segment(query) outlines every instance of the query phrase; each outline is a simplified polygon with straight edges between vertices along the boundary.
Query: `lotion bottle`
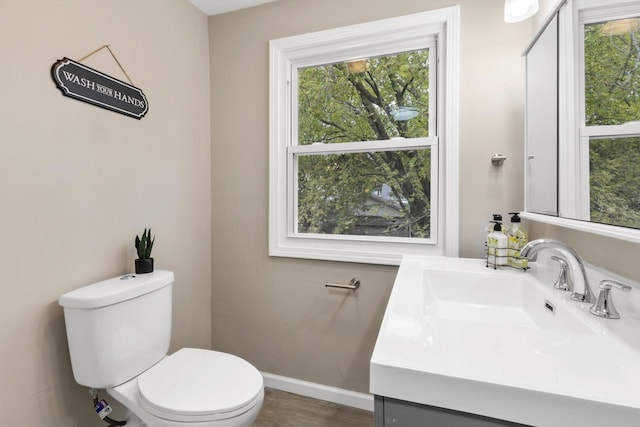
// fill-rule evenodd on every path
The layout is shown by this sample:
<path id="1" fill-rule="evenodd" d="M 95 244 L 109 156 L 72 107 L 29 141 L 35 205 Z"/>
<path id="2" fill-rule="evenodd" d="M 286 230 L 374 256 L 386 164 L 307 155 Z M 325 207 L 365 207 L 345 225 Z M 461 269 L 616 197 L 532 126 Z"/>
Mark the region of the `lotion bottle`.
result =
<path id="1" fill-rule="evenodd" d="M 508 256 L 508 241 L 507 237 L 502 230 L 502 226 L 500 222 L 496 221 L 492 221 L 493 224 L 494 222 L 493 231 L 487 235 L 488 261 L 488 265 L 499 266 L 507 265 Z"/>

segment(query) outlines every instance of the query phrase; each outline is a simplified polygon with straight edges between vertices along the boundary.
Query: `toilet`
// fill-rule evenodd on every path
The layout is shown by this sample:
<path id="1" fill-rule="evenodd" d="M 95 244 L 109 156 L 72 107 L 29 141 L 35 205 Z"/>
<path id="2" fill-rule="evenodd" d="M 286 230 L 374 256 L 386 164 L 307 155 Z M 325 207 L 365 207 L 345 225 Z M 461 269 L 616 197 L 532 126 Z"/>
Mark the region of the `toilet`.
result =
<path id="1" fill-rule="evenodd" d="M 128 409 L 127 426 L 136 427 L 246 427 L 252 424 L 261 409 L 264 397 L 263 378 L 259 371 L 248 362 L 234 355 L 205 349 L 183 348 L 168 356 L 171 333 L 171 325 L 173 272 L 157 270 L 151 273 L 117 277 L 77 289 L 61 296 L 58 303 L 63 307 L 73 374 L 77 383 L 95 389 L 104 389 Z"/>

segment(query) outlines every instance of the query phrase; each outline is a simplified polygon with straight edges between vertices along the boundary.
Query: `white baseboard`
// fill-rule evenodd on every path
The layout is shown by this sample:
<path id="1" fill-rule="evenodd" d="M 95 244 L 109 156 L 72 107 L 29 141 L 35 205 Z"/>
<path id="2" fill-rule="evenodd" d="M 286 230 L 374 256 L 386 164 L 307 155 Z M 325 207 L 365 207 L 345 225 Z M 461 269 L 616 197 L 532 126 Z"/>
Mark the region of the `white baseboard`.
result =
<path id="1" fill-rule="evenodd" d="M 265 385 L 267 387 L 318 399 L 365 410 L 373 412 L 374 406 L 373 396 L 365 393 L 360 393 L 338 388 L 282 376 L 263 372 L 262 373 Z"/>

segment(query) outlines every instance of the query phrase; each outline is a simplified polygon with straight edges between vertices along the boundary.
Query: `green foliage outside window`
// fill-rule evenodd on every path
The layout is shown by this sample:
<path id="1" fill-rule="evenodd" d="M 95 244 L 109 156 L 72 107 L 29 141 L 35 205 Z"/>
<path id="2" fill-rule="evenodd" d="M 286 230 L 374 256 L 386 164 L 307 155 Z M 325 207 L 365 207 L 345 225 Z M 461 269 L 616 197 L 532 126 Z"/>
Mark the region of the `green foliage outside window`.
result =
<path id="1" fill-rule="evenodd" d="M 321 154 L 298 155 L 298 232 L 309 233 L 415 237 L 430 238 L 430 216 L 431 184 L 430 149 L 378 151 L 359 153 Z M 354 63 L 360 70 L 352 70 L 349 63 L 337 63 L 306 68 L 298 72 L 298 140 L 300 145 L 325 144 L 423 137 L 429 137 L 429 50 L 423 50 L 367 59 Z M 396 120 L 394 115 L 400 107 L 411 107 L 418 115 L 410 120 Z"/>
<path id="2" fill-rule="evenodd" d="M 617 225 L 634 228 L 640 228 L 640 138 L 599 139 L 590 141 L 590 166 L 591 220 L 597 222 Z"/>
<path id="3" fill-rule="evenodd" d="M 585 51 L 585 116 L 587 126 L 616 125 L 640 121 L 640 22 L 637 18 L 586 25 L 584 37 Z M 640 137 L 632 138 L 611 138 L 590 140 L 589 148 L 591 221 L 636 228 L 640 228 Z"/>

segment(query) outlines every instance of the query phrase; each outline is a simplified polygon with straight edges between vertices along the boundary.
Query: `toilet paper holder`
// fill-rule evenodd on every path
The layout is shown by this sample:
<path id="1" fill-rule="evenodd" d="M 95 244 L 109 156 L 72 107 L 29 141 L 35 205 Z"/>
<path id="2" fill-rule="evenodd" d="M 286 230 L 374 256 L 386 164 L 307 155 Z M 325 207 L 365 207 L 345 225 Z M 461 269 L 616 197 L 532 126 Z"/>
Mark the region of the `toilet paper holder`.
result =
<path id="1" fill-rule="evenodd" d="M 341 284 L 337 283 L 325 282 L 325 287 L 339 288 L 343 289 L 354 290 L 358 289 L 360 286 L 360 281 L 359 279 L 354 277 L 351 280 L 348 284 Z"/>

